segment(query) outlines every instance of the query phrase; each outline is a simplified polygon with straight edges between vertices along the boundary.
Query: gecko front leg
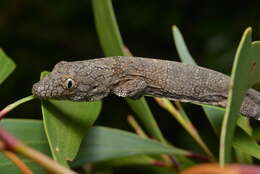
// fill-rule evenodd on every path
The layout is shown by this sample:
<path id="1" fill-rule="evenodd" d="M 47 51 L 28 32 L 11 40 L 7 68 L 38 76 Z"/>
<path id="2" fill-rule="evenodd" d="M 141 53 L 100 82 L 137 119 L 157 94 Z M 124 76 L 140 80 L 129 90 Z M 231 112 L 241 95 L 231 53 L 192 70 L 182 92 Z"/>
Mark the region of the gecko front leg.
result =
<path id="1" fill-rule="evenodd" d="M 144 95 L 147 85 L 145 81 L 141 79 L 129 79 L 122 81 L 113 89 L 113 93 L 118 96 L 123 97 L 129 97 L 133 99 L 138 99 L 143 95 Z"/>

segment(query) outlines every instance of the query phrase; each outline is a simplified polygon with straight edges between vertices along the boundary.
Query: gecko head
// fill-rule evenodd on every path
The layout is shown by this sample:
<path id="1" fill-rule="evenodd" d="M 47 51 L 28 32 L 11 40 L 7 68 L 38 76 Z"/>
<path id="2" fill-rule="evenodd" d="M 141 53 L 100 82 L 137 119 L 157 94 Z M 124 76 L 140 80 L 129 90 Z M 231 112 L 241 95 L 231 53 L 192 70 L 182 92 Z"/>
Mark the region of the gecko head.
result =
<path id="1" fill-rule="evenodd" d="M 88 73 L 91 73 L 93 68 L 91 70 L 91 64 L 89 65 L 85 63 L 84 65 L 80 62 L 68 62 L 62 61 L 57 63 L 51 73 L 50 73 L 41 80 L 33 85 L 32 91 L 33 95 L 39 98 L 44 99 L 72 100 L 73 101 L 93 101 L 101 99 L 106 96 L 101 96 L 96 94 L 98 91 L 99 86 L 95 84 L 94 79 L 96 78 L 90 77 L 88 79 Z"/>

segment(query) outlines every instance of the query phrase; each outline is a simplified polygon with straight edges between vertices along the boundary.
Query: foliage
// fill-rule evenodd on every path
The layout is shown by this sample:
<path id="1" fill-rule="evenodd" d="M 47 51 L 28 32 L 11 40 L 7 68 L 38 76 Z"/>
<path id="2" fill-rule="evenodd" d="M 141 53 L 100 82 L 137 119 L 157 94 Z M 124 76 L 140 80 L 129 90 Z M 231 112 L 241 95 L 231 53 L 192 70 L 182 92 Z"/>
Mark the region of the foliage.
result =
<path id="1" fill-rule="evenodd" d="M 240 117 L 238 111 L 246 90 L 258 82 L 260 73 L 259 65 L 260 49 L 260 42 L 252 42 L 250 27 L 244 33 L 237 49 L 231 75 L 231 82 L 227 109 L 220 108 L 204 105 L 202 106 L 209 124 L 216 137 L 218 143 L 210 145 L 209 141 L 202 136 L 203 132 L 197 128 L 189 117 L 187 110 L 178 102 L 173 103 L 168 100 L 155 98 L 158 106 L 164 109 L 172 115 L 194 141 L 186 141 L 182 147 L 178 142 L 166 140 L 155 119 L 147 102 L 144 98 L 137 101 L 126 99 L 127 103 L 133 111 L 135 117 L 129 116 L 128 122 L 136 133 L 130 133 L 129 131 L 93 125 L 102 109 L 102 102 L 81 102 L 81 103 L 66 101 L 45 100 L 41 102 L 43 120 L 17 119 L 3 119 L 0 123 L 0 148 L 2 152 L 0 156 L 0 173 L 28 173 L 32 172 L 39 173 L 47 173 L 45 170 L 58 173 L 74 173 L 70 168 L 80 168 L 82 173 L 93 172 L 91 173 L 110 172 L 112 168 L 120 168 L 136 166 L 144 166 L 156 173 L 185 173 L 193 174 L 205 171 L 219 173 L 224 172 L 228 173 L 241 172 L 248 168 L 252 174 L 260 168 L 255 166 L 260 158 L 260 149 L 258 144 L 259 136 L 259 130 L 252 126 L 247 118 Z M 106 56 L 131 55 L 130 51 L 125 46 L 118 27 L 111 0 L 92 0 L 95 23 L 101 46 Z M 196 64 L 195 60 L 191 55 L 177 26 L 172 27 L 174 41 L 181 61 L 185 63 Z M 0 50 L 0 84 L 2 84 L 15 68 L 15 63 Z M 0 117 L 2 117 L 17 106 L 25 102 L 34 100 L 34 97 L 30 96 L 17 101 L 0 111 Z M 228 166 L 225 169 L 216 164 L 202 164 L 206 162 L 217 163 Z M 226 163 L 239 163 L 239 165 L 228 165 Z M 6 134 L 4 129 L 16 137 Z M 242 164 L 249 164 L 253 166 L 246 166 Z M 37 150 L 32 152 L 31 147 Z M 26 145 L 21 146 L 20 141 Z M 200 148 L 192 148 L 196 145 Z M 45 160 L 51 162 L 46 164 Z M 190 170 L 185 169 L 192 166 Z M 43 72 L 41 76 L 47 73 Z M 50 157 L 57 162 L 52 161 Z"/>

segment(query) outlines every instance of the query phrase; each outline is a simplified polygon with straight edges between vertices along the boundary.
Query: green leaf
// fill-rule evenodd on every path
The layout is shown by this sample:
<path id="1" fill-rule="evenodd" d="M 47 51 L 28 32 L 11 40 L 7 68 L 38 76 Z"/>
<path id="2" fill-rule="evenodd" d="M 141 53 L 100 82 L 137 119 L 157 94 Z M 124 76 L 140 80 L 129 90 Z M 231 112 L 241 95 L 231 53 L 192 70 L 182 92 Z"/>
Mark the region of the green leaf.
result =
<path id="1" fill-rule="evenodd" d="M 180 58 L 183 63 L 196 65 L 196 63 L 190 53 L 186 45 L 182 35 L 177 26 L 173 25 L 172 30 L 174 40 L 177 50 L 178 54 Z M 215 117 L 218 112 L 219 114 L 219 111 L 211 107 L 211 108 L 205 106 L 205 108 L 202 104 L 202 106 L 214 130 L 218 132 L 217 127 L 218 122 L 217 122 L 219 117 Z M 203 141 L 197 132 L 196 130 L 196 136 L 190 133 L 192 131 L 188 131 L 191 135 L 199 144 L 205 151 L 210 156 L 214 158 L 212 154 L 209 149 Z M 192 124 L 188 117 L 185 119 L 189 121 L 185 123 L 188 125 L 189 128 L 191 123 L 192 126 Z M 184 125 L 184 127 L 187 127 L 187 126 Z M 213 114 L 214 111 L 214 116 Z M 193 127 L 195 128 L 194 125 Z"/>
<path id="2" fill-rule="evenodd" d="M 254 84 L 259 83 L 260 81 L 260 66 L 259 68 L 260 60 L 260 41 L 254 41 L 251 46 L 252 46 L 251 49 L 251 54 L 252 58 L 250 66 L 250 70 L 249 74 L 251 81 L 250 87 Z"/>
<path id="3" fill-rule="evenodd" d="M 33 148 L 45 154 L 50 156 L 51 154 L 48 144 L 48 142 L 44 131 L 42 121 L 37 120 L 17 119 L 3 119 L 0 123 L 0 127 L 5 129 L 24 143 Z M 21 173 L 19 169 L 7 158 L 1 153 L 0 154 L 0 173 L 4 173 L 2 174 L 9 173 Z M 22 157 L 21 158 L 26 165 L 33 171 L 38 174 L 47 174 L 47 172 L 38 165 L 35 163 L 26 158 Z"/>
<path id="4" fill-rule="evenodd" d="M 225 111 L 224 109 L 217 109 L 214 107 L 212 107 L 205 105 L 202 107 L 207 116 L 208 119 L 215 133 L 218 137 L 220 136 L 221 126 L 223 118 Z"/>
<path id="5" fill-rule="evenodd" d="M 238 148 L 234 148 L 235 150 L 234 152 L 236 153 L 234 154 L 236 159 L 237 164 L 238 163 L 247 164 L 252 164 L 253 162 L 253 157 L 252 159 L 251 155 L 249 155 L 243 152 L 239 149 Z M 234 145 L 232 146 L 234 147 Z"/>
<path id="6" fill-rule="evenodd" d="M 225 109 L 221 107 L 212 106 L 203 104 L 198 104 L 202 106 L 206 114 L 208 114 L 209 117 L 208 118 L 214 130 L 214 131 L 219 138 L 221 130 L 221 126 L 223 119 L 223 117 L 225 113 Z M 250 135 L 252 132 L 252 128 L 250 127 L 249 120 L 248 118 L 241 115 L 240 115 L 237 121 L 237 125 L 245 131 L 249 133 Z"/>
<path id="7" fill-rule="evenodd" d="M 201 104 L 206 115 L 213 129 L 217 136 L 220 136 L 221 129 L 223 117 L 225 112 L 225 109 L 223 108 L 212 106 Z M 196 66 L 196 63 L 189 52 L 187 48 L 183 38 L 182 35 L 176 25 L 172 27 L 174 39 L 178 53 L 182 62 L 190 64 L 195 64 Z M 251 128 L 248 123 L 248 118 L 243 117 L 239 117 L 237 124 L 240 127 L 247 132 L 252 132 Z M 236 150 L 236 154 L 239 155 L 239 158 L 244 160 L 244 159 L 249 162 L 252 159 L 247 155 L 242 154 L 237 148 Z M 259 48 L 255 50 L 259 52 Z M 256 44 L 254 45 L 258 44 L 260 43 L 254 43 Z"/>
<path id="8" fill-rule="evenodd" d="M 236 130 L 234 138 L 240 139 L 240 137 L 238 135 L 240 131 L 244 132 L 246 133 L 248 137 L 252 136 L 252 129 L 250 125 L 249 119 L 245 117 L 241 116 L 240 116 L 237 121 L 237 124 L 238 128 Z M 246 164 L 251 164 L 253 163 L 253 159 L 251 155 L 247 153 L 244 153 L 240 148 L 236 148 L 234 145 L 234 139 L 233 142 L 232 147 L 233 147 L 235 151 L 234 150 L 236 157 L 236 162 Z"/>
<path id="9" fill-rule="evenodd" d="M 237 126 L 241 128 L 243 130 L 248 134 L 251 136 L 253 131 L 251 126 L 250 125 L 249 119 L 248 118 L 241 115 L 240 116 L 237 121 Z"/>
<path id="10" fill-rule="evenodd" d="M 151 157 L 152 156 L 144 155 L 133 155 L 135 156 L 131 156 L 120 158 L 118 158 L 111 160 L 100 162 L 95 163 L 95 167 L 102 168 L 113 168 L 117 167 L 138 166 L 142 166 L 141 168 L 145 166 L 155 166 L 161 162 L 163 163 L 163 161 L 157 161 L 159 160 Z M 192 166 L 196 164 L 196 163 L 187 158 L 182 157 L 184 156 L 179 155 L 175 155 L 176 160 L 181 164 L 179 169 L 182 170 Z M 160 168 L 162 168 L 161 165 Z M 162 167 L 165 168 L 167 167 Z"/>
<path id="11" fill-rule="evenodd" d="M 86 163 L 90 163 L 97 162 L 119 158 L 131 156 L 135 155 L 154 154 L 152 155 L 159 154 L 168 154 L 183 155 L 187 155 L 190 153 L 184 150 L 160 143 L 156 141 L 141 137 L 135 134 L 120 130 L 116 129 L 109 128 L 103 127 L 93 127 L 88 133 L 84 139 L 80 148 L 78 155 L 72 164 L 73 167 L 82 165 Z"/>
<path id="12" fill-rule="evenodd" d="M 115 56 L 124 55 L 124 50 L 123 52 L 124 46 L 123 41 L 121 37 L 120 32 L 118 27 L 111 0 L 92 0 L 92 5 L 94 14 L 96 29 L 98 33 L 99 39 L 104 52 L 106 56 Z"/>
<path id="13" fill-rule="evenodd" d="M 141 122 L 145 127 L 147 131 L 152 137 L 164 143 L 166 143 L 166 142 L 159 128 L 157 123 L 154 118 L 152 113 L 145 99 L 145 98 L 142 97 L 142 98 L 138 100 L 126 99 L 127 103 L 136 114 Z"/>
<path id="14" fill-rule="evenodd" d="M 135 156 L 130 156 L 121 158 L 117 158 L 112 160 L 106 161 L 102 161 L 98 163 L 95 163 L 96 168 L 97 167 L 108 168 L 122 167 L 131 166 L 136 165 L 134 166 L 141 165 L 153 165 L 155 161 L 155 159 L 147 155 L 133 155 Z"/>
<path id="15" fill-rule="evenodd" d="M 232 143 L 234 148 L 249 155 L 254 157 L 258 159 L 260 159 L 260 147 L 256 141 L 248 134 L 244 131 L 241 129 L 237 129 L 236 132 L 235 137 L 234 135 L 233 143 Z"/>
<path id="16" fill-rule="evenodd" d="M 83 137 L 87 132 L 97 118 L 100 112 L 101 108 L 101 102 L 75 102 L 69 101 L 47 100 L 42 100 L 42 109 L 44 124 L 45 129 L 50 146 L 53 157 L 55 160 L 64 165 L 67 165 L 67 160 L 73 160 L 77 153 L 81 142 Z M 46 72 L 41 74 L 42 76 L 47 73 Z"/>
<path id="17" fill-rule="evenodd" d="M 3 82 L 14 70 L 16 66 L 14 62 L 7 56 L 1 48 L 0 49 L 0 84 L 3 83 Z"/>
<path id="18" fill-rule="evenodd" d="M 256 68 L 260 63 L 259 59 L 260 53 L 256 48 L 260 48 L 258 44 L 252 45 L 251 40 L 251 28 L 248 28 L 243 35 L 236 53 L 235 59 L 232 70 L 231 81 L 227 107 L 222 125 L 221 137 L 220 144 L 220 164 L 222 165 L 231 161 L 231 148 L 232 140 L 234 133 L 237 118 L 240 107 L 241 104 L 247 90 L 249 88 L 255 83 L 260 74 L 260 68 Z"/>
<path id="19" fill-rule="evenodd" d="M 172 27 L 173 37 L 174 35 L 174 40 L 176 47 L 178 53 L 180 58 L 183 63 L 196 65 L 196 63 L 192 57 L 186 45 L 182 35 L 177 26 L 175 25 L 173 25 Z"/>
<path id="20" fill-rule="evenodd" d="M 179 56 L 182 62 L 185 63 L 190 64 L 197 65 L 190 53 L 186 45 L 182 35 L 177 26 L 173 25 L 172 30 L 174 40 L 177 50 Z M 205 105 L 201 105 L 216 135 L 220 135 L 221 125 L 224 113 L 224 109 L 220 109 L 213 106 Z"/>
<path id="21" fill-rule="evenodd" d="M 92 3 L 95 21 L 96 27 L 101 45 L 104 52 L 106 56 L 119 56 L 130 55 L 125 50 L 124 45 L 116 20 L 112 5 L 111 0 L 92 0 Z M 151 136 L 165 143 L 165 141 L 161 132 L 151 112 L 145 99 L 142 97 L 141 99 L 137 100 L 126 99 L 127 102 L 137 115 L 139 119 L 142 123 Z"/>

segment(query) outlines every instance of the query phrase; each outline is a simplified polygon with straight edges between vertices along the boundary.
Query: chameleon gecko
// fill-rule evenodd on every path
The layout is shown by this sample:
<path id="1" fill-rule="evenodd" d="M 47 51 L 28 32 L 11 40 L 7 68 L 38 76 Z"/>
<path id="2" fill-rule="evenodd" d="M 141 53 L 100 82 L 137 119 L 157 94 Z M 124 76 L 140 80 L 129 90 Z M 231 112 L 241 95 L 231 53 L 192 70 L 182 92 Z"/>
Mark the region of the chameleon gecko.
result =
<path id="1" fill-rule="evenodd" d="M 159 97 L 163 97 L 175 101 L 188 102 L 200 104 L 205 104 L 223 107 L 226 107 L 227 101 L 230 78 L 226 75 L 209 69 L 194 65 L 186 64 L 178 62 L 148 58 L 119 56 L 114 57 L 110 57 L 79 61 L 74 61 L 70 62 L 62 61 L 56 64 L 53 70 L 47 76 L 37 83 L 33 84 L 32 92 L 34 96 L 44 99 L 53 99 L 79 101 L 95 101 L 100 100 L 112 93 L 121 97 L 129 97 L 133 99 L 137 99 L 144 95 Z M 240 109 L 241 114 L 255 119 L 260 121 L 260 93 L 253 89 L 248 89 Z"/>

